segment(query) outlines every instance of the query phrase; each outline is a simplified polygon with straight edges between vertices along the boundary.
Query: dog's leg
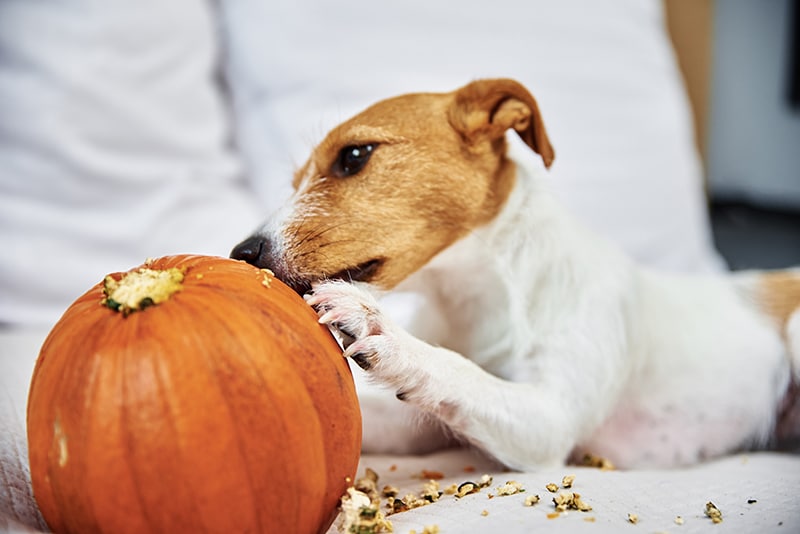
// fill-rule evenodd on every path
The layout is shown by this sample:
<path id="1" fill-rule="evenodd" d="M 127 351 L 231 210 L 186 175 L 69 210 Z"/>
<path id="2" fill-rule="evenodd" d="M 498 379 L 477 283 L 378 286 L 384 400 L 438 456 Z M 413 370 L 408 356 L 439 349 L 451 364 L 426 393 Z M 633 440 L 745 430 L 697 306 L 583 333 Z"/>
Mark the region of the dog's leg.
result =
<path id="1" fill-rule="evenodd" d="M 344 353 L 364 369 L 373 380 L 395 391 L 397 398 L 439 419 L 454 432 L 511 467 L 520 468 L 562 464 L 575 444 L 579 407 L 570 408 L 568 388 L 564 388 L 561 395 L 553 393 L 560 387 L 549 387 L 543 382 L 537 385 L 508 382 L 488 373 L 458 353 L 423 342 L 397 326 L 381 312 L 376 301 L 367 291 L 349 283 L 333 281 L 317 285 L 307 301 L 318 310 L 320 322 L 339 329 L 352 339 Z"/>
<path id="2" fill-rule="evenodd" d="M 366 453 L 381 454 L 424 454 L 443 449 L 453 444 L 453 436 L 440 421 L 411 405 L 397 401 L 393 392 L 377 384 L 367 383 L 359 379 L 367 374 L 358 369 L 354 369 L 353 373 L 356 378 L 363 430 L 362 451 Z"/>

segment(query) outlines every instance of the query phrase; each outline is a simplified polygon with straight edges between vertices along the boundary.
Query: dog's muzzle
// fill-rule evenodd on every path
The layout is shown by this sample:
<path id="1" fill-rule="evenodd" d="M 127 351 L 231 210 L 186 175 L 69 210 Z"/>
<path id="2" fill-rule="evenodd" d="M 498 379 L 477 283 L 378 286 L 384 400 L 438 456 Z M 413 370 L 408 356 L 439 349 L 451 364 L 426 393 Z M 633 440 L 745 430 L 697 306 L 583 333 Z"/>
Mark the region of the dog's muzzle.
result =
<path id="1" fill-rule="evenodd" d="M 231 259 L 241 260 L 262 269 L 270 269 L 278 279 L 285 283 L 301 296 L 306 293 L 312 288 L 309 280 L 294 275 L 286 268 L 285 264 L 278 255 L 272 242 L 265 236 L 256 234 L 249 237 L 234 247 L 230 254 Z"/>

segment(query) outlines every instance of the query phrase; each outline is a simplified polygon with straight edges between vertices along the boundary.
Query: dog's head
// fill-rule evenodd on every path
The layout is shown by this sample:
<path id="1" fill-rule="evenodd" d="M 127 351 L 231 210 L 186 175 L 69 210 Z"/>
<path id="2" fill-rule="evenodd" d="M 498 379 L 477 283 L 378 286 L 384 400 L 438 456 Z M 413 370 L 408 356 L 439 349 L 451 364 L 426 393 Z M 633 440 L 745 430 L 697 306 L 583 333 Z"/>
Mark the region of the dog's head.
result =
<path id="1" fill-rule="evenodd" d="M 316 280 L 334 278 L 368 282 L 389 290 L 427 263 L 432 257 L 477 227 L 485 224 L 497 215 L 514 185 L 515 170 L 506 156 L 505 132 L 512 128 L 550 166 L 554 156 L 535 100 L 523 86 L 511 79 L 479 80 L 451 93 L 404 95 L 379 102 L 332 130 L 293 177 L 295 190 L 291 205 L 267 222 L 262 229 L 236 247 L 231 256 L 274 271 L 277 277 L 302 293 Z"/>

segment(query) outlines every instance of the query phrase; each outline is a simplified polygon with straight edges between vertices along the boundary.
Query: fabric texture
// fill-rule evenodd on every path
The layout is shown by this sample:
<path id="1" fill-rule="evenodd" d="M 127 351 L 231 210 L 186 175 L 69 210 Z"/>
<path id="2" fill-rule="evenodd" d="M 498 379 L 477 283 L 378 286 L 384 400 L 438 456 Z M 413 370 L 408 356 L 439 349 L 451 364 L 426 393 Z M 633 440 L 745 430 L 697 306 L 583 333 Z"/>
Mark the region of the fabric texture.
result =
<path id="1" fill-rule="evenodd" d="M 214 16 L 207 3 L 193 0 L 123 2 L 83 0 L 52 2 L 6 1 L 0 5 L 0 250 L 0 323 L 19 326 L 52 324 L 73 300 L 108 273 L 135 267 L 149 257 L 180 253 L 228 254 L 234 244 L 252 230 L 263 214 L 243 182 L 238 157 L 230 148 L 230 125 L 225 102 L 216 79 L 217 53 Z"/>

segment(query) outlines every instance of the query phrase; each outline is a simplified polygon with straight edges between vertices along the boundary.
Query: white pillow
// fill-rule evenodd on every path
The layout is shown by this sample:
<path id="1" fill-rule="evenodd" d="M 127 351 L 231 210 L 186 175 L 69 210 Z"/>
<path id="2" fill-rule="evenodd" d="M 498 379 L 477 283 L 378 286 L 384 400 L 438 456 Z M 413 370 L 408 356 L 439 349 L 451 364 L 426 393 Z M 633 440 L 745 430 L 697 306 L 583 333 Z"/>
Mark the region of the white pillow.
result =
<path id="1" fill-rule="evenodd" d="M 229 116 L 215 78 L 217 53 L 213 13 L 206 2 L 195 0 L 154 0 L 124 1 L 62 0 L 58 2 L 0 1 L 0 252 L 0 323 L 18 325 L 53 324 L 69 303 L 108 273 L 131 268 L 149 257 L 186 252 L 227 255 L 234 244 L 252 230 L 263 214 L 241 177 L 239 160 L 230 148 Z"/>
<path id="2" fill-rule="evenodd" d="M 684 271 L 710 271 L 722 266 L 711 242 L 699 159 L 694 147 L 689 105 L 665 28 L 661 0 L 563 0 L 559 3 L 546 0 L 464 0 L 454 3 L 413 0 L 394 3 L 310 0 L 275 2 L 242 0 L 221 3 L 229 82 L 234 99 L 239 140 L 257 191 L 268 206 L 276 209 L 290 192 L 290 175 L 329 128 L 377 100 L 405 92 L 449 91 L 479 77 L 514 77 L 526 85 L 537 98 L 557 154 L 551 181 L 558 195 L 577 217 L 616 241 L 638 260 L 659 268 Z"/>

